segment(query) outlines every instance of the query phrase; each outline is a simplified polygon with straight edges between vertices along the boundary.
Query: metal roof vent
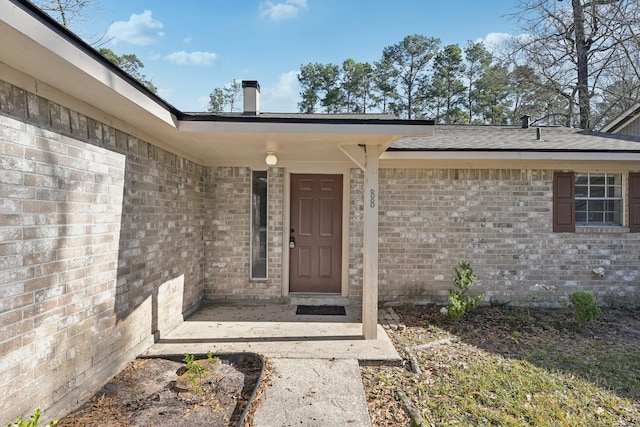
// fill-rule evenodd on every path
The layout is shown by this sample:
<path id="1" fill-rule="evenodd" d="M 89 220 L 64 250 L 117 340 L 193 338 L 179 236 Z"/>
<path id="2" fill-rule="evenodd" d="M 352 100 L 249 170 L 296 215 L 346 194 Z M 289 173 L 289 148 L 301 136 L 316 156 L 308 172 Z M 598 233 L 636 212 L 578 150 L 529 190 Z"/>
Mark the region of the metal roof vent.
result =
<path id="1" fill-rule="evenodd" d="M 260 87 L 258 81 L 254 80 L 242 80 L 243 96 L 243 108 L 244 114 L 253 115 L 259 115 L 259 101 Z"/>
<path id="2" fill-rule="evenodd" d="M 529 127 L 529 123 L 531 116 L 527 115 L 525 115 L 521 117 L 522 123 L 522 128 L 525 129 Z"/>

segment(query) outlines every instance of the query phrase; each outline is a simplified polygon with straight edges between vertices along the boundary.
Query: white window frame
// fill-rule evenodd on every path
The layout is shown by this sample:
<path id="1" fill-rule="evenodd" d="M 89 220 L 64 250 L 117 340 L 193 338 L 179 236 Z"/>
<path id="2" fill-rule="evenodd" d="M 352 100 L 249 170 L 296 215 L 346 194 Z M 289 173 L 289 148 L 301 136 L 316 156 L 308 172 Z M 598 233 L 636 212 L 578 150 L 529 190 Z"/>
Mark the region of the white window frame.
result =
<path id="1" fill-rule="evenodd" d="M 575 221 L 576 227 L 623 227 L 625 220 L 625 174 L 620 172 L 574 172 L 574 199 L 576 204 L 575 215 Z M 588 207 L 590 201 L 619 201 L 619 209 L 611 211 L 603 210 L 602 213 L 612 212 L 617 213 L 619 218 L 619 222 L 593 221 L 589 221 L 589 212 Z M 591 196 L 592 177 L 599 176 L 604 177 L 604 185 L 605 195 L 602 197 L 597 197 Z M 620 196 L 612 196 L 608 194 L 610 185 L 607 184 L 607 179 L 613 176 L 620 178 Z M 578 177 L 587 177 L 587 196 L 578 196 L 577 188 L 585 186 L 578 183 Z M 585 213 L 585 221 L 578 221 L 578 201 L 585 201 L 587 206 Z"/>

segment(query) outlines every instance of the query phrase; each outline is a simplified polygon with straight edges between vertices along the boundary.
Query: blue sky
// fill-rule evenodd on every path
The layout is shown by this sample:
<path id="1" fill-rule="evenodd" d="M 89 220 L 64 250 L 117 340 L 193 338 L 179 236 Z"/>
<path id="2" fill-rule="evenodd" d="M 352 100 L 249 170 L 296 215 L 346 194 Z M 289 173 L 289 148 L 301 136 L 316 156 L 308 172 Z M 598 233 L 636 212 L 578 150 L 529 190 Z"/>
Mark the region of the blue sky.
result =
<path id="1" fill-rule="evenodd" d="M 183 111 L 206 111 L 208 95 L 214 88 L 224 86 L 234 79 L 258 80 L 261 87 L 261 112 L 296 112 L 299 99 L 296 74 L 301 65 L 313 62 L 341 64 L 347 57 L 359 62 L 373 62 L 380 59 L 384 47 L 395 44 L 411 33 L 440 38 L 443 46 L 456 43 L 463 47 L 470 41 L 484 40 L 489 44 L 514 31 L 514 24 L 506 15 L 513 12 L 515 2 L 511 0 L 277 0 L 189 0 L 173 1 L 112 0 L 99 2 L 100 10 L 73 29 L 92 43 L 104 32 L 110 41 L 106 45 L 118 54 L 135 53 L 145 64 L 143 72 L 158 88 L 161 97 Z"/>

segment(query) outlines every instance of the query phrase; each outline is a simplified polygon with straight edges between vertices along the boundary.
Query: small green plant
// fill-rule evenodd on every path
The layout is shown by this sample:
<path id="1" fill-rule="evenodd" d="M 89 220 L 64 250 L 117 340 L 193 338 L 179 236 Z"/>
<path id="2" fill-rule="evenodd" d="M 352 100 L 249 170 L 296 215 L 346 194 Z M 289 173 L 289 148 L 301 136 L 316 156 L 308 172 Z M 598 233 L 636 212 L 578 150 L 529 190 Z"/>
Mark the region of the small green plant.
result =
<path id="1" fill-rule="evenodd" d="M 191 355 L 185 352 L 185 357 L 183 360 L 186 364 L 186 368 L 187 370 L 186 375 L 193 388 L 193 391 L 197 394 L 202 394 L 204 391 L 202 386 L 199 381 L 200 377 L 204 373 L 205 369 L 203 366 L 195 361 L 195 355 Z"/>
<path id="2" fill-rule="evenodd" d="M 203 373 L 205 368 L 201 365 L 195 362 L 195 355 L 191 355 L 187 353 L 185 353 L 185 357 L 183 360 L 186 364 L 187 371 L 195 376 L 197 376 Z"/>
<path id="3" fill-rule="evenodd" d="M 7 427 L 37 427 L 41 414 L 40 408 L 37 408 L 34 413 L 26 422 L 22 417 L 18 417 L 14 423 L 10 423 Z M 48 427 L 52 427 L 58 424 L 58 420 L 53 420 L 49 422 Z"/>
<path id="4" fill-rule="evenodd" d="M 568 304 L 574 315 L 579 326 L 582 327 L 587 323 L 596 319 L 601 313 L 601 309 L 598 305 L 594 297 L 592 292 L 579 290 L 569 295 Z M 563 305 L 568 305 L 565 300 Z"/>
<path id="5" fill-rule="evenodd" d="M 483 295 L 473 296 L 469 295 L 469 288 L 476 284 L 477 279 L 469 262 L 465 261 L 461 261 L 454 269 L 454 274 L 450 276 L 453 278 L 454 289 L 449 289 L 449 303 L 446 308 L 447 314 L 455 320 L 459 320 L 470 311 L 477 307 Z"/>
<path id="6" fill-rule="evenodd" d="M 213 355 L 215 354 L 211 351 L 209 351 L 207 355 L 207 361 L 211 364 L 215 364 L 219 362 L 221 360 L 217 357 Z"/>

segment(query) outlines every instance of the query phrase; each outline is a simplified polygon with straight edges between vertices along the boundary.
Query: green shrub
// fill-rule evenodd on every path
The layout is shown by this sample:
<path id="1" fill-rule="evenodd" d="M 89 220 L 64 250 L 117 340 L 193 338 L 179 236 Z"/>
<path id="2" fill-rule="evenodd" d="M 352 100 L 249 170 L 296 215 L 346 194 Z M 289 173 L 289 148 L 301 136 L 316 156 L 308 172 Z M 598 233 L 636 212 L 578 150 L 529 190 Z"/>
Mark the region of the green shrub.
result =
<path id="1" fill-rule="evenodd" d="M 41 412 L 40 408 L 37 408 L 34 413 L 29 419 L 30 420 L 25 421 L 22 417 L 18 417 L 14 423 L 10 423 L 7 427 L 37 427 L 39 419 L 41 415 Z M 49 422 L 48 427 L 52 427 L 58 424 L 58 420 L 53 420 Z"/>
<path id="2" fill-rule="evenodd" d="M 483 295 L 473 296 L 469 295 L 469 288 L 475 284 L 477 279 L 470 264 L 466 261 L 461 261 L 454 269 L 454 274 L 451 275 L 453 282 L 454 288 L 449 290 L 449 303 L 447 306 L 447 312 L 449 316 L 456 320 L 461 318 L 470 311 L 477 307 Z"/>
<path id="3" fill-rule="evenodd" d="M 601 309 L 598 305 L 592 293 L 587 291 L 583 291 L 579 290 L 569 295 L 569 305 L 579 326 L 583 326 L 587 323 L 597 318 L 601 314 Z"/>

